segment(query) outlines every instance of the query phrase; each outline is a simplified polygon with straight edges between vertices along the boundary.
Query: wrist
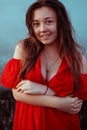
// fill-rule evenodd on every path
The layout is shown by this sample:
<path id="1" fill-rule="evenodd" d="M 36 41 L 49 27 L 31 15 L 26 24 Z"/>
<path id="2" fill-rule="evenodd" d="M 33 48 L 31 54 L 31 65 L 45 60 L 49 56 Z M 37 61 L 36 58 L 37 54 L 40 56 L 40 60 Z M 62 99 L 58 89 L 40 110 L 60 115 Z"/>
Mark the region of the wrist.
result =
<path id="1" fill-rule="evenodd" d="M 46 95 L 46 94 L 48 90 L 48 86 L 46 86 L 44 93 L 41 95 Z"/>

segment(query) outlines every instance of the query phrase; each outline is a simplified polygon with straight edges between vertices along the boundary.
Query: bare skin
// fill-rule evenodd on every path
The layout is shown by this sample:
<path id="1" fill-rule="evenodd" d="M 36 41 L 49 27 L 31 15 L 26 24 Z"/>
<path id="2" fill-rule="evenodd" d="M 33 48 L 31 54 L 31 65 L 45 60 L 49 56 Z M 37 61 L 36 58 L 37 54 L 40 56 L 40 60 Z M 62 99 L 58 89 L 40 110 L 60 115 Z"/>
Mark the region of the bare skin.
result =
<path id="1" fill-rule="evenodd" d="M 69 96 L 65 97 L 50 96 L 46 95 L 36 95 L 26 94 L 19 92 L 15 89 L 12 89 L 13 93 L 13 95 L 16 101 L 17 100 L 23 102 L 27 104 L 33 104 L 31 105 L 41 106 L 55 108 L 61 111 L 66 112 L 71 114 L 75 114 L 79 112 L 81 108 L 82 104 L 82 100 L 80 100 L 76 97 Z"/>

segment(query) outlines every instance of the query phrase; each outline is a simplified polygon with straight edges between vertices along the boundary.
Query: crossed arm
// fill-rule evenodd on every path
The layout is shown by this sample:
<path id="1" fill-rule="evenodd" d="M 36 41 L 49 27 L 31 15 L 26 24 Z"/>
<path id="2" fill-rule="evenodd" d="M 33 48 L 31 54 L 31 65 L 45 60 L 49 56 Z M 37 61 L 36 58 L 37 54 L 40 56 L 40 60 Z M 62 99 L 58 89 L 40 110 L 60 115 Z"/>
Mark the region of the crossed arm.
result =
<path id="1" fill-rule="evenodd" d="M 13 95 L 15 99 L 16 100 L 29 104 L 40 106 L 55 108 L 61 111 L 67 112 L 68 113 L 75 114 L 79 112 L 81 108 L 82 104 L 82 100 L 78 99 L 78 97 L 66 96 L 68 97 L 60 97 L 56 96 L 55 92 L 49 88 L 48 89 L 48 90 L 44 96 L 43 93 L 45 93 L 47 87 L 48 86 L 44 85 L 38 83 L 32 82 L 28 80 L 23 80 L 25 81 L 21 81 L 16 87 L 16 89 L 12 89 L 13 93 Z M 22 59 L 22 57 L 24 54 L 23 47 L 21 43 L 21 41 L 17 46 L 14 53 L 13 57 L 17 59 Z"/>
<path id="2" fill-rule="evenodd" d="M 75 114 L 79 112 L 81 108 L 82 104 L 82 100 L 81 100 L 76 97 L 68 96 L 64 97 L 60 97 L 56 96 L 56 94 L 52 89 L 48 88 L 48 90 L 46 94 L 47 95 L 43 95 L 43 94 L 47 87 L 48 86 L 37 83 L 27 80 L 24 80 L 20 82 L 16 87 L 18 89 L 13 89 L 12 92 L 13 90 L 13 95 L 15 99 L 16 100 L 29 104 L 35 105 L 37 106 L 41 106 L 55 108 L 61 111 L 67 112 L 68 113 Z"/>

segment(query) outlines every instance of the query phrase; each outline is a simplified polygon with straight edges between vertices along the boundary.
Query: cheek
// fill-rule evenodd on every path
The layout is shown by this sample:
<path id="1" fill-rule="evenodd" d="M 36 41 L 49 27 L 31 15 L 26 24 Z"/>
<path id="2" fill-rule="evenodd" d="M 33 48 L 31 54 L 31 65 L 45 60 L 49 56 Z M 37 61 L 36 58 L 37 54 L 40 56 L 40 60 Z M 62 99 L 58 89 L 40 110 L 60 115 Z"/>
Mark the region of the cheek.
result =
<path id="1" fill-rule="evenodd" d="M 53 34 L 56 36 L 57 36 L 58 31 L 56 27 L 52 29 Z"/>
<path id="2" fill-rule="evenodd" d="M 34 29 L 34 33 L 37 38 L 38 33 L 38 29 Z"/>
<path id="3" fill-rule="evenodd" d="M 57 32 L 57 25 L 55 24 L 49 28 L 52 32 Z"/>
<path id="4" fill-rule="evenodd" d="M 35 29 L 34 32 L 35 37 L 39 40 L 40 40 L 39 33 L 38 29 Z"/>
<path id="5" fill-rule="evenodd" d="M 57 25 L 54 26 L 54 31 L 57 32 Z"/>

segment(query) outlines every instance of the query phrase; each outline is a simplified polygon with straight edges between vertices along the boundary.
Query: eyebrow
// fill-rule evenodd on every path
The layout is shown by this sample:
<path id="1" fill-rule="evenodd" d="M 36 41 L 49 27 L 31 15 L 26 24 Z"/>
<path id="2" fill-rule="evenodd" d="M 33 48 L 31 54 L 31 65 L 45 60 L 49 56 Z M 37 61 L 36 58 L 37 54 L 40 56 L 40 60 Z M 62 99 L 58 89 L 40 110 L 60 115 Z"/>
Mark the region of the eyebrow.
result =
<path id="1" fill-rule="evenodd" d="M 43 20 L 47 20 L 51 18 L 56 18 L 54 17 L 47 17 Z M 32 20 L 35 21 L 40 21 L 36 19 L 37 20 Z"/>

